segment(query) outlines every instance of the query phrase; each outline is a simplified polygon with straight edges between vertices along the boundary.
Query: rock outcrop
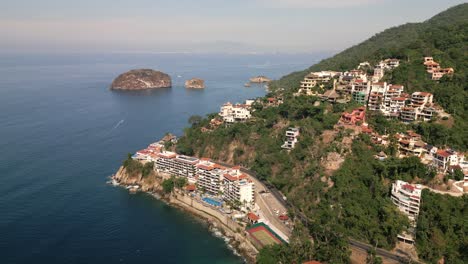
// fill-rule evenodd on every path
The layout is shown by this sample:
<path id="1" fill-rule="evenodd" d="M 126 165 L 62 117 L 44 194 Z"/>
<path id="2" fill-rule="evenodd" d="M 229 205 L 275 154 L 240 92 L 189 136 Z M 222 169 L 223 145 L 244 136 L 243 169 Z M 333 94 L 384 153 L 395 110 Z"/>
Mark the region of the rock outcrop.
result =
<path id="1" fill-rule="evenodd" d="M 250 82 L 253 83 L 264 83 L 271 82 L 271 79 L 267 78 L 269 77 L 263 76 L 256 76 L 258 77 L 254 77 L 250 78 Z"/>
<path id="2" fill-rule="evenodd" d="M 170 77 L 168 74 L 150 69 L 137 69 L 135 70 L 131 70 L 118 76 L 112 83 L 110 88 L 116 90 L 138 90 L 160 88 L 169 88 L 173 85 Z"/>
<path id="3" fill-rule="evenodd" d="M 185 87 L 188 88 L 197 89 L 201 89 L 205 88 L 205 84 L 204 80 L 197 78 L 193 78 L 191 79 L 186 81 L 185 83 Z"/>

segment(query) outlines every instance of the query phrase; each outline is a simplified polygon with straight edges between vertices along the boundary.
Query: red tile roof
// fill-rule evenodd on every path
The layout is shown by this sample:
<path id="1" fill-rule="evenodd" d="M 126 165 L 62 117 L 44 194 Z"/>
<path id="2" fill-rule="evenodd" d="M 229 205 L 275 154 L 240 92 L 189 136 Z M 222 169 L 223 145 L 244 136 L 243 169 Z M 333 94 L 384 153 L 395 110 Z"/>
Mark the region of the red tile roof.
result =
<path id="1" fill-rule="evenodd" d="M 280 215 L 279 218 L 280 220 L 284 221 L 289 219 L 290 218 L 286 215 Z"/>
<path id="2" fill-rule="evenodd" d="M 249 212 L 247 216 L 248 216 L 248 218 L 252 221 L 258 221 L 260 219 L 259 216 L 258 216 L 255 214 L 251 212 Z"/>
<path id="3" fill-rule="evenodd" d="M 402 187 L 405 189 L 413 191 L 415 190 L 415 187 L 409 184 L 404 184 Z"/>
<path id="4" fill-rule="evenodd" d="M 196 186 L 193 184 L 189 185 L 188 185 L 184 188 L 188 191 L 195 191 L 196 190 Z"/>
<path id="5" fill-rule="evenodd" d="M 171 159 L 176 157 L 177 155 L 174 153 L 158 153 L 158 155 L 159 157 Z"/>
<path id="6" fill-rule="evenodd" d="M 215 163 L 214 166 L 215 168 L 222 169 L 223 170 L 227 168 L 219 164 Z"/>
<path id="7" fill-rule="evenodd" d="M 433 94 L 426 92 L 416 92 L 412 94 L 424 96 L 429 96 Z"/>
<path id="8" fill-rule="evenodd" d="M 210 166 L 202 164 L 198 164 L 196 165 L 197 167 L 198 168 L 209 171 L 214 169 L 214 166 Z"/>
<path id="9" fill-rule="evenodd" d="M 440 64 L 434 61 L 426 61 L 425 63 L 424 61 L 424 65 L 438 65 Z"/>
<path id="10" fill-rule="evenodd" d="M 224 178 L 229 180 L 230 181 L 235 181 L 243 179 L 245 179 L 248 177 L 244 174 L 242 174 L 238 176 L 234 176 L 228 173 L 223 174 Z"/>
<path id="11" fill-rule="evenodd" d="M 437 155 L 441 156 L 445 158 L 446 158 L 452 155 L 445 150 L 438 150 L 437 153 Z"/>
<path id="12" fill-rule="evenodd" d="M 414 137 L 422 137 L 420 135 L 411 130 L 408 130 L 407 133 L 409 136 Z"/>

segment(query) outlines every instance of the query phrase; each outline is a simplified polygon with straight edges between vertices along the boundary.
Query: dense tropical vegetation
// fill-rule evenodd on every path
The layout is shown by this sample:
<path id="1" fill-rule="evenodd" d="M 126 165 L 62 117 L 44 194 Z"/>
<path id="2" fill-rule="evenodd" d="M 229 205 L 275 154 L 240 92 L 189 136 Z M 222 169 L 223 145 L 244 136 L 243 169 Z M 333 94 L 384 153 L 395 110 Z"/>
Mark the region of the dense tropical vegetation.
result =
<path id="1" fill-rule="evenodd" d="M 125 159 L 122 165 L 126 169 L 127 173 L 132 174 L 130 175 L 141 174 L 143 178 L 144 177 L 148 176 L 153 170 L 154 164 L 153 162 L 148 162 L 143 165 L 142 163 L 137 161 L 133 159 L 131 154 L 128 154 L 126 161 Z"/>
<path id="2" fill-rule="evenodd" d="M 290 74 L 271 84 L 272 93 L 267 96 L 281 96 L 285 102 L 277 107 L 265 107 L 261 104 L 255 104 L 253 118 L 247 122 L 223 126 L 208 132 L 202 132 L 202 127 L 207 127 L 215 114 L 210 115 L 206 118 L 192 117 L 190 121 L 191 125 L 176 146 L 178 152 L 189 155 L 207 156 L 213 159 L 242 165 L 255 171 L 258 177 L 266 180 L 278 188 L 299 211 L 288 212 L 293 217 L 299 213 L 307 218 L 305 225 L 297 224 L 290 244 L 264 248 L 258 258 L 258 263 L 299 263 L 305 260 L 314 259 L 331 263 L 345 263 L 349 261 L 348 237 L 351 237 L 389 250 L 395 246 L 397 234 L 409 226 L 407 218 L 402 215 L 391 202 L 389 198 L 391 182 L 398 179 L 414 182 L 428 183 L 436 175 L 416 158 L 398 159 L 394 157 L 396 150 L 394 142 L 386 149 L 373 145 L 367 136 L 354 136 L 353 131 L 333 128 L 341 113 L 356 107 L 356 103 L 330 105 L 313 97 L 293 96 L 304 76 L 311 71 L 328 70 L 350 70 L 365 60 L 374 63 L 382 59 L 391 57 L 401 59 L 401 66 L 384 77 L 387 81 L 404 85 L 407 92 L 426 91 L 434 93 L 435 101 L 447 110 L 453 117 L 446 122 L 436 121 L 404 125 L 395 120 L 389 120 L 378 114 L 369 114 L 368 122 L 378 132 L 391 134 L 411 129 L 422 135 L 424 141 L 437 146 L 450 146 L 463 151 L 468 149 L 468 114 L 467 110 L 468 88 L 466 83 L 468 14 L 468 4 L 462 4 L 446 11 L 423 23 L 415 23 L 389 29 L 356 46 L 346 50 L 303 71 Z M 421 258 L 432 263 L 442 258 L 448 263 L 467 263 L 468 242 L 467 233 L 468 224 L 466 219 L 467 197 L 455 198 L 424 192 L 420 218 L 417 233 L 417 248 Z M 432 56 L 445 67 L 453 67 L 455 71 L 454 77 L 444 77 L 439 83 L 429 79 L 422 63 L 423 56 Z M 290 153 L 281 149 L 286 129 L 292 126 L 300 127 L 301 131 L 298 144 Z M 338 169 L 327 168 L 331 156 L 342 160 Z M 372 156 L 381 151 L 385 151 L 389 158 L 384 161 L 377 160 Z M 369 262 L 378 263 L 379 259 L 369 253 Z M 449 177 L 460 177 L 459 172 Z"/>
<path id="3" fill-rule="evenodd" d="M 446 263 L 468 263 L 468 195 L 460 198 L 435 194 L 425 190 L 422 197 L 423 201 L 420 215 L 418 219 L 417 231 L 416 235 L 418 250 L 420 257 L 435 264 L 442 256 Z"/>

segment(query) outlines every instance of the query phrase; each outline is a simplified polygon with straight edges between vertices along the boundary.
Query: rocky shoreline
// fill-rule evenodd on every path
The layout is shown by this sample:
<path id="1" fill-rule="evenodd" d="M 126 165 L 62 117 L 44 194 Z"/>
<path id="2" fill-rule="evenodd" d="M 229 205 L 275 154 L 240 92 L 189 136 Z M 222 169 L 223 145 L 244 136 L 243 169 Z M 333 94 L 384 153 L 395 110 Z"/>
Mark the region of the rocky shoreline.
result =
<path id="1" fill-rule="evenodd" d="M 131 193 L 140 192 L 145 192 L 162 201 L 172 206 L 187 212 L 201 220 L 206 222 L 211 233 L 216 236 L 222 238 L 235 255 L 241 256 L 246 263 L 255 263 L 256 257 L 258 251 L 250 242 L 244 233 L 239 229 L 235 229 L 223 222 L 223 220 L 211 214 L 209 208 L 204 209 L 202 205 L 193 204 L 197 202 L 193 200 L 182 190 L 176 190 L 170 194 L 165 194 L 162 189 L 161 183 L 167 176 L 156 175 L 153 171 L 150 175 L 144 177 L 140 174 L 130 175 L 124 167 L 120 167 L 116 174 L 110 177 L 112 185 L 124 187 Z"/>

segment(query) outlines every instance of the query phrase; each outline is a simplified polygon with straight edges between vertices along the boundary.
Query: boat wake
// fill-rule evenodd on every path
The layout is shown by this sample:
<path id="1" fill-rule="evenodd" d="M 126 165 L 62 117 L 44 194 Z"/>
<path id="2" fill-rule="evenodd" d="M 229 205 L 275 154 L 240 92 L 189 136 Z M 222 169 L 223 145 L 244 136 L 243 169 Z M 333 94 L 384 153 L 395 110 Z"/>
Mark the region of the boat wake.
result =
<path id="1" fill-rule="evenodd" d="M 112 130 L 116 129 L 117 128 L 122 124 L 123 124 L 125 120 L 123 119 L 121 120 L 114 126 Z"/>

